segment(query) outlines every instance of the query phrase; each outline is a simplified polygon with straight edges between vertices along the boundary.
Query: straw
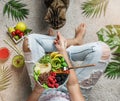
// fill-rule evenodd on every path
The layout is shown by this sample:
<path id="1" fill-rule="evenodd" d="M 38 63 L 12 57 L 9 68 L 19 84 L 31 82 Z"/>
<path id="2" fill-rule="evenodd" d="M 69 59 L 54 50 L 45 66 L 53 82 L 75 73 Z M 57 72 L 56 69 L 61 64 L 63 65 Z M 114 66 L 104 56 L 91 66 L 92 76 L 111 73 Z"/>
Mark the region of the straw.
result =
<path id="1" fill-rule="evenodd" d="M 17 54 L 21 54 L 21 53 L 17 47 L 13 44 L 11 45 L 8 41 L 4 40 L 3 41 L 11 47 Z M 12 45 L 13 45 L 13 46 L 12 47 Z"/>

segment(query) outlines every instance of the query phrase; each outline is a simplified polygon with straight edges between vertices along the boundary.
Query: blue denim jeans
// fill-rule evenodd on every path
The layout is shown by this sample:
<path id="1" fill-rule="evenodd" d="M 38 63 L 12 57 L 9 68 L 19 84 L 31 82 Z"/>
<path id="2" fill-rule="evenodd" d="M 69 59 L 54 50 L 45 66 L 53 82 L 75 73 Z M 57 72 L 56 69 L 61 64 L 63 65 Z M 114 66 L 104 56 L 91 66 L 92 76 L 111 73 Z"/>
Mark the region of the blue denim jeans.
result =
<path id="1" fill-rule="evenodd" d="M 105 43 L 101 42 L 97 41 L 99 42 L 95 42 L 82 45 L 78 46 L 71 46 L 66 49 L 68 55 L 72 62 L 76 62 L 80 61 L 80 64 L 78 65 L 95 64 L 95 66 L 86 68 L 78 69 L 75 70 L 80 84 L 80 87 L 82 91 L 83 95 L 87 97 L 89 92 L 91 89 L 96 83 L 106 68 L 110 58 L 103 60 L 101 58 L 103 54 L 102 46 L 106 46 L 108 47 Z M 31 34 L 27 36 L 28 40 L 28 47 L 29 47 L 31 52 L 26 53 L 26 52 L 24 53 L 26 62 L 26 66 L 30 77 L 31 83 L 33 85 L 34 85 L 34 81 L 32 76 L 33 74 L 33 67 L 38 60 L 43 56 L 47 53 L 45 52 L 50 52 L 57 51 L 55 45 L 54 47 L 54 42 L 53 42 L 56 37 L 50 36 L 39 34 Z M 61 90 L 66 90 L 66 87 L 62 87 Z"/>

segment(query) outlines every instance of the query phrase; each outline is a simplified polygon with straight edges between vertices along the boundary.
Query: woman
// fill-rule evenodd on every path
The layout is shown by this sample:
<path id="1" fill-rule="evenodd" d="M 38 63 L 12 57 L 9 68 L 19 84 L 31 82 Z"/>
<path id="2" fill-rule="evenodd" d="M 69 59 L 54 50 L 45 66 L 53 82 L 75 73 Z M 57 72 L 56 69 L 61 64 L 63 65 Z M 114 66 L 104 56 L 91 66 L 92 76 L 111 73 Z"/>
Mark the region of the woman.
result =
<path id="1" fill-rule="evenodd" d="M 70 72 L 70 77 L 67 83 L 66 87 L 64 86 L 59 89 L 56 89 L 56 91 L 52 91 L 44 92 L 43 93 L 43 88 L 39 87 L 40 86 L 35 86 L 35 90 L 34 88 L 32 95 L 29 97 L 28 101 L 38 101 L 40 95 L 41 93 L 40 101 L 47 101 L 49 100 L 45 98 L 47 98 L 47 96 L 52 99 L 48 101 L 69 101 L 69 100 L 76 101 L 84 101 L 84 100 L 83 96 L 81 95 L 83 94 L 86 98 L 88 94 L 87 94 L 96 83 L 104 71 L 107 65 L 110 58 L 110 50 L 108 46 L 105 43 L 101 42 L 96 42 L 83 45 L 81 45 L 82 43 L 83 37 L 85 33 L 86 26 L 82 23 L 77 27 L 75 35 L 75 38 L 71 39 L 65 39 L 58 31 L 57 37 L 43 35 L 37 34 L 32 34 L 25 38 L 23 45 L 23 49 L 25 56 L 26 64 L 28 72 L 31 78 L 31 82 L 33 85 L 35 84 L 33 79 L 31 76 L 33 73 L 33 67 L 35 62 L 43 56 L 44 56 L 46 52 L 60 51 L 59 52 L 63 55 L 67 62 L 70 68 L 72 66 L 70 61 L 82 61 L 82 63 L 81 65 L 91 64 L 95 64 L 95 66 L 89 68 L 76 69 L 76 75 L 73 69 Z M 64 99 L 65 100 L 58 98 L 59 100 L 54 99 L 56 94 L 60 97 L 60 96 L 65 94 Z M 82 92 L 82 94 L 79 88 L 79 83 L 82 91 Z M 54 94 L 52 95 L 51 96 L 51 92 Z M 65 95 L 67 94 L 67 92 L 69 96 Z M 40 88 L 40 90 L 37 89 Z M 36 93 L 37 91 L 38 93 L 38 94 Z M 78 81 L 77 79 L 78 76 Z M 76 76 L 77 74 L 77 78 Z M 67 90 L 66 88 L 67 86 Z"/>

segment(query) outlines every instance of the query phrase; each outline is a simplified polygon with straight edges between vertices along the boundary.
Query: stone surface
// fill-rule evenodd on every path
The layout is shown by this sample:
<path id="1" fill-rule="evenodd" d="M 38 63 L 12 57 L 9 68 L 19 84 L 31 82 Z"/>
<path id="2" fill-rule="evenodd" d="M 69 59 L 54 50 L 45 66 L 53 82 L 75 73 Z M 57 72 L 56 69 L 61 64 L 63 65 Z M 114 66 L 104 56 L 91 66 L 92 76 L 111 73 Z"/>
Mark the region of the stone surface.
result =
<path id="1" fill-rule="evenodd" d="M 84 43 L 86 43 L 93 42 L 98 40 L 97 37 L 96 33 L 98 30 L 106 25 L 111 24 L 120 24 L 120 20 L 119 18 L 120 14 L 119 12 L 120 8 L 119 3 L 120 5 L 120 0 L 109 0 L 109 4 L 107 8 L 106 15 L 105 17 L 95 18 L 97 19 L 87 18 L 81 14 L 82 12 L 81 8 L 81 4 L 87 0 L 70 0 L 70 4 L 69 8 L 67 12 L 67 21 L 65 26 L 59 30 L 66 38 L 70 38 L 74 37 L 74 31 L 77 26 L 81 23 L 83 22 L 86 23 L 87 27 Z M 9 48 L 11 53 L 10 57 L 6 62 L 2 63 L 0 63 L 1 66 L 6 65 L 4 66 L 9 66 L 12 72 L 12 76 L 11 83 L 7 89 L 1 92 L 0 93 L 0 101 L 26 101 L 26 99 L 31 92 L 29 79 L 27 73 L 25 66 L 24 68 L 19 70 L 15 69 L 11 66 L 11 60 L 15 54 L 15 50 L 14 52 L 9 46 L 4 43 L 3 39 L 10 40 L 9 36 L 6 33 L 7 30 L 6 25 L 9 26 L 14 26 L 16 23 L 16 21 L 13 21 L 10 17 L 9 20 L 7 16 L 3 16 L 2 11 L 3 11 L 3 7 L 5 3 L 3 0 L 1 0 L 0 3 L 0 47 L 1 47 L 5 46 Z M 98 83 L 96 85 L 91 92 L 89 99 L 89 101 L 119 101 L 120 97 L 120 80 L 118 79 L 114 80 L 110 80 L 102 76 Z M 47 24 L 44 22 L 43 18 L 46 11 L 43 2 L 43 0 L 24 0 L 20 1 L 23 2 L 27 4 L 28 9 L 30 9 L 30 13 L 28 17 L 24 22 L 28 25 L 29 28 L 32 28 L 33 31 L 31 32 L 35 33 L 39 33 L 43 34 L 43 33 L 47 34 L 48 28 L 49 28 Z M 21 50 L 22 47 L 22 41 L 21 43 L 17 45 Z"/>

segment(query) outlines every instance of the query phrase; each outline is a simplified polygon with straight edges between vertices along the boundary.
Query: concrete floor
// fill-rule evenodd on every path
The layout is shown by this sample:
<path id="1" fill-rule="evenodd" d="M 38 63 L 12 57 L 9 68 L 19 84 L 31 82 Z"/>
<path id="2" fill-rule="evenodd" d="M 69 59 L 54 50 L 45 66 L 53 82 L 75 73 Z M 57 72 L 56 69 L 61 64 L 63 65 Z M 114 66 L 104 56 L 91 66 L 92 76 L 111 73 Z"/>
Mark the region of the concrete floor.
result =
<path id="1" fill-rule="evenodd" d="M 70 0 L 70 5 L 67 14 L 67 21 L 66 25 L 62 28 L 61 27 L 60 31 L 66 38 L 70 38 L 74 37 L 74 33 L 75 27 L 79 25 L 82 22 L 86 23 L 87 27 L 85 38 L 85 43 L 93 42 L 98 40 L 97 37 L 96 33 L 98 30 L 106 25 L 111 24 L 120 24 L 120 20 L 118 18 L 120 17 L 120 13 L 117 12 L 120 10 L 120 5 L 119 7 L 120 1 L 120 0 L 108 0 L 110 1 L 107 9 L 106 16 L 104 17 L 93 19 L 84 17 L 81 13 L 82 13 L 81 7 L 81 3 L 82 3 L 87 0 Z M 12 72 L 12 76 L 11 83 L 7 89 L 1 92 L 0 93 L 0 101 L 26 101 L 26 99 L 30 93 L 31 92 L 29 78 L 25 67 L 22 69 L 16 69 L 11 66 L 11 60 L 15 53 L 10 47 L 3 42 L 3 39 L 5 39 L 9 40 L 9 38 L 7 34 L 6 35 L 7 28 L 6 30 L 6 25 L 8 26 L 12 26 L 16 24 L 16 22 L 11 19 L 12 18 L 8 19 L 7 16 L 3 16 L 3 14 L 2 14 L 4 2 L 0 1 L 0 29 L 0 47 L 1 47 L 5 46 L 9 48 L 11 53 L 10 57 L 5 63 L 0 63 L 1 67 L 2 65 L 9 66 Z M 89 101 L 119 101 L 120 97 L 120 79 L 114 80 L 110 80 L 102 76 L 98 83 L 96 85 L 91 92 L 89 99 Z M 48 28 L 49 28 L 47 24 L 43 21 L 43 17 L 45 12 L 45 8 L 43 2 L 43 0 L 23 0 L 21 1 L 27 4 L 29 9 L 30 9 L 30 13 L 28 17 L 24 22 L 28 25 L 29 28 L 31 28 L 33 33 L 47 33 Z M 22 42 L 17 46 L 21 49 Z"/>

